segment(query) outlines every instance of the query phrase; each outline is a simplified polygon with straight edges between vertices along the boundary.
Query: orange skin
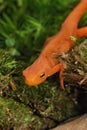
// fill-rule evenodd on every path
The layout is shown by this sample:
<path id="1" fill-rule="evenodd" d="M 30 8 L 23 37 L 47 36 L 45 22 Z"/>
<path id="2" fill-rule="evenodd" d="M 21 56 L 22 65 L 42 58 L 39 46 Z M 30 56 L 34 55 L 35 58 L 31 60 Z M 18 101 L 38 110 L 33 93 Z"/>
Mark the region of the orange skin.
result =
<path id="1" fill-rule="evenodd" d="M 66 19 L 62 25 L 61 30 L 55 35 L 47 39 L 45 43 L 41 53 L 40 55 L 32 65 L 28 67 L 23 71 L 23 75 L 25 78 L 25 83 L 30 86 L 35 86 L 39 84 L 44 82 L 47 78 L 48 77 L 58 72 L 59 72 L 60 87 L 63 89 L 64 89 L 64 83 L 62 73 L 63 75 L 64 68 L 62 64 L 60 62 L 56 56 L 61 55 L 63 55 L 61 54 L 67 52 L 74 46 L 74 42 L 71 40 L 71 36 L 78 37 L 87 36 L 87 27 L 86 27 L 79 29 L 78 28 L 78 23 L 81 18 L 83 15 L 87 10 L 87 0 L 81 0 L 81 1 L 70 14 Z"/>

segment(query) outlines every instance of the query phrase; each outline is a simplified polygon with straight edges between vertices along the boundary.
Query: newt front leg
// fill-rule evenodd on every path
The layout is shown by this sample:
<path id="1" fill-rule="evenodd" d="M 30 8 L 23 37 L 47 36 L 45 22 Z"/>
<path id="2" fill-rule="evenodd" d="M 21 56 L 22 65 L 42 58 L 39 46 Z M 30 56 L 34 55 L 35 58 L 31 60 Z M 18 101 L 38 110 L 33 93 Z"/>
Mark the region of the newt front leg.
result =
<path id="1" fill-rule="evenodd" d="M 60 64 L 62 63 L 58 64 L 51 69 L 51 73 L 50 71 L 48 76 L 50 76 L 58 72 L 59 72 L 60 87 L 62 89 L 64 89 L 64 80 L 63 76 L 64 68 L 62 64 Z"/>

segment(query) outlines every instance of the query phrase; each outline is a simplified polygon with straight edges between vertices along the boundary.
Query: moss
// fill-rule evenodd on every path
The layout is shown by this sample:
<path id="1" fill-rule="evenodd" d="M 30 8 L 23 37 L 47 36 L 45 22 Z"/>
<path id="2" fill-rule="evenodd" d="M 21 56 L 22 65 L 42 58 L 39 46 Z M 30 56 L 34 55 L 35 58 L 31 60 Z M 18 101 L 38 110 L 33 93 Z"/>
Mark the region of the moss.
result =
<path id="1" fill-rule="evenodd" d="M 21 127 L 26 129 L 28 127 L 36 128 L 37 126 L 38 130 L 41 124 L 38 116 L 34 115 L 31 109 L 28 107 L 15 101 L 11 99 L 8 99 L 0 97 L 0 125 L 1 127 L 8 126 L 9 128 L 9 129 L 13 127 L 17 127 L 15 128 Z"/>
<path id="2" fill-rule="evenodd" d="M 50 128 L 56 125 L 57 123 L 69 118 L 70 117 L 78 114 L 77 110 L 76 109 L 78 105 L 78 103 L 76 103 L 76 97 L 78 96 L 70 98 L 71 92 L 71 91 L 70 87 L 67 87 L 64 92 L 60 90 L 58 83 L 57 84 L 55 79 L 54 84 L 52 79 L 50 79 L 39 86 L 30 88 L 29 86 L 25 85 L 22 74 L 22 71 L 25 66 L 25 64 L 20 61 L 18 61 L 11 56 L 5 50 L 1 50 L 1 58 L 0 62 L 1 66 L 0 67 L 1 71 L 0 86 L 0 92 L 1 96 L 0 101 L 1 102 L 0 109 L 2 110 L 0 115 L 1 120 L 1 124 L 0 125 L 5 128 L 4 126 L 8 126 L 8 130 L 9 129 L 12 127 L 21 127 L 19 126 L 26 127 L 24 126 L 32 128 L 39 130 L 37 129 L 43 128 L 43 130 L 47 128 Z M 75 100 L 72 99 L 74 98 Z"/>

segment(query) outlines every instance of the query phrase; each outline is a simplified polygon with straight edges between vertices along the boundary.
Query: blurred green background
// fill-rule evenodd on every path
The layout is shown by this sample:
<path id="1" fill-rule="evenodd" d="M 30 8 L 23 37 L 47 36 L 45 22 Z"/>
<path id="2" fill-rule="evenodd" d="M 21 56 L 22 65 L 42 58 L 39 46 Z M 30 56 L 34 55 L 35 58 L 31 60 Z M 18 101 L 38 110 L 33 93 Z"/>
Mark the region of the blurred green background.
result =
<path id="1" fill-rule="evenodd" d="M 55 34 L 57 32 L 58 32 L 61 27 L 61 25 L 66 17 L 75 6 L 81 0 L 6 0 L 0 0 L 0 48 L 7 48 L 10 52 L 10 54 L 14 56 L 18 56 L 21 58 L 30 59 L 30 57 L 40 53 L 41 48 L 43 44 L 47 37 L 48 37 Z M 85 15 L 85 17 L 83 18 L 84 22 L 80 25 L 86 25 L 87 21 L 87 15 Z"/>

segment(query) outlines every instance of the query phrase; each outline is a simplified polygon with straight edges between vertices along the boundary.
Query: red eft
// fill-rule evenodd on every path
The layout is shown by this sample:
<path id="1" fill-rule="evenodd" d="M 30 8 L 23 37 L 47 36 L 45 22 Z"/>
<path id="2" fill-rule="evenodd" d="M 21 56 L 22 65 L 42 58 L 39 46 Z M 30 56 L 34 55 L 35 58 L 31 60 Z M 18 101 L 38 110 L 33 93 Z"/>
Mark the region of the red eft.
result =
<path id="1" fill-rule="evenodd" d="M 28 67 L 23 71 L 23 75 L 25 78 L 25 83 L 30 86 L 35 86 L 39 84 L 44 82 L 48 77 L 58 72 L 60 72 L 59 73 L 60 86 L 63 90 L 64 88 L 63 74 L 64 68 L 61 62 L 56 59 L 56 55 L 63 55 L 61 54 L 67 52 L 74 46 L 74 42 L 71 38 L 71 36 L 79 38 L 77 37 L 80 37 L 87 36 L 87 27 L 85 27 L 78 29 L 78 23 L 83 15 L 87 10 L 87 0 L 81 0 L 80 2 L 75 8 L 69 15 L 65 20 L 61 27 L 60 31 L 55 35 L 49 38 L 45 41 L 45 44 L 42 50 L 42 51 L 39 56 L 33 64 Z"/>

